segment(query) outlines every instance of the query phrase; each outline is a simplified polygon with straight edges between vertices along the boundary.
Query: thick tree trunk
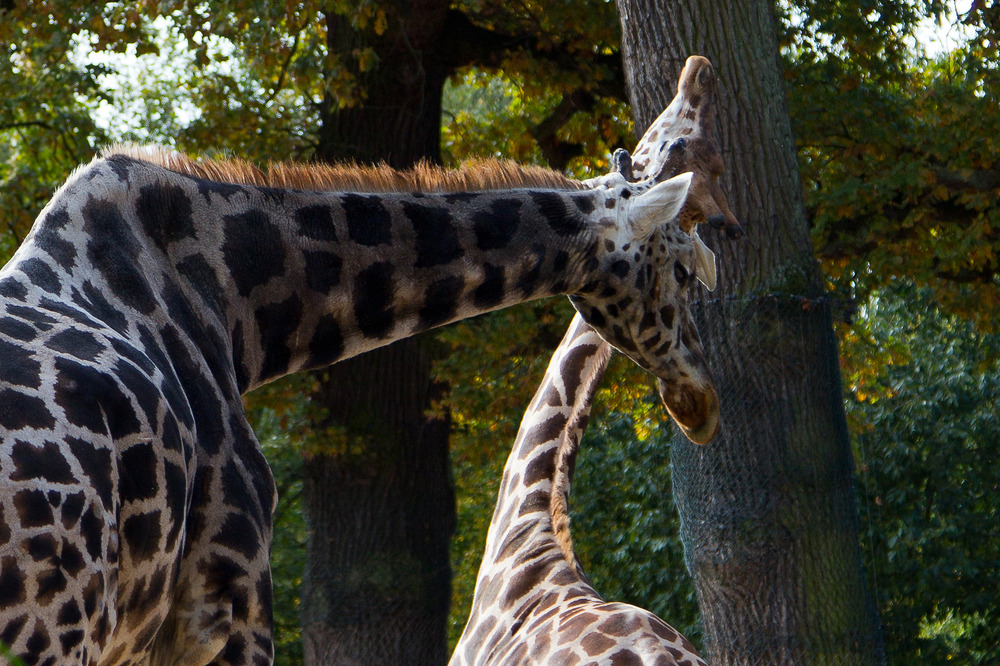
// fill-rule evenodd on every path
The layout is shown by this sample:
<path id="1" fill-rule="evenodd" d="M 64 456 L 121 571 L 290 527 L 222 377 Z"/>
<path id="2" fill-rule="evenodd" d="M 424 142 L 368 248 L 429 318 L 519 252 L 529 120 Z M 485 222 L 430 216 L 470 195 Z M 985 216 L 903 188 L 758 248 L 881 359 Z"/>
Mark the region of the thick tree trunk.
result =
<path id="1" fill-rule="evenodd" d="M 321 452 L 306 454 L 304 492 L 310 527 L 308 561 L 303 583 L 303 634 L 307 664 L 442 664 L 448 659 L 445 630 L 450 598 L 449 540 L 454 526 L 454 499 L 449 473 L 447 420 L 428 418 L 425 413 L 435 388 L 428 381 L 429 361 L 418 339 L 408 339 L 332 367 L 316 397 L 327 406 L 333 430 Z"/>
<path id="2" fill-rule="evenodd" d="M 811 250 L 778 48 L 772 0 L 707 1 L 617 0 L 623 28 L 623 59 L 637 127 L 646 128 L 673 95 L 676 78 L 689 54 L 705 55 L 715 64 L 720 81 L 719 136 L 727 169 L 725 190 L 749 237 L 734 244 L 705 233 L 719 256 L 720 290 L 693 307 L 721 396 L 722 436 L 704 448 L 677 436 L 672 451 L 674 494 L 681 514 L 686 560 L 694 576 L 704 621 L 706 649 L 712 664 L 877 664 L 885 662 L 878 619 L 863 579 L 853 484 L 853 465 L 843 408 L 836 342 L 832 332 L 831 312 Z"/>
<path id="3" fill-rule="evenodd" d="M 446 632 L 451 588 L 449 544 L 456 517 L 448 454 L 449 421 L 426 416 L 435 390 L 429 377 L 428 338 L 412 338 L 335 365 L 320 374 L 321 387 L 314 397 L 328 409 L 329 421 L 315 426 L 334 429 L 326 444 L 306 454 L 304 493 L 310 536 L 302 593 L 303 639 L 306 663 L 318 666 L 345 664 L 406 664 L 436 666 L 448 661 Z M 327 161 L 383 162 L 405 168 L 420 160 L 439 161 L 440 108 L 445 72 L 431 47 L 439 39 L 448 3 L 430 1 L 394 6 L 382 34 L 353 27 L 348 17 L 327 15 L 329 50 L 351 63 L 351 54 L 372 48 L 378 61 L 370 70 L 352 69 L 357 85 L 353 95 L 339 99 L 328 93 L 319 134 L 318 157 Z"/>
<path id="4" fill-rule="evenodd" d="M 331 13 L 326 15 L 328 49 L 348 67 L 348 81 L 327 92 L 319 135 L 318 156 L 326 160 L 347 159 L 363 163 L 383 162 L 403 169 L 420 160 L 440 162 L 440 134 L 442 91 L 447 72 L 439 46 L 443 37 L 448 3 L 440 0 L 415 0 L 408 2 L 381 5 L 387 12 L 385 31 L 377 35 L 373 24 L 365 30 L 358 30 L 350 17 Z"/>

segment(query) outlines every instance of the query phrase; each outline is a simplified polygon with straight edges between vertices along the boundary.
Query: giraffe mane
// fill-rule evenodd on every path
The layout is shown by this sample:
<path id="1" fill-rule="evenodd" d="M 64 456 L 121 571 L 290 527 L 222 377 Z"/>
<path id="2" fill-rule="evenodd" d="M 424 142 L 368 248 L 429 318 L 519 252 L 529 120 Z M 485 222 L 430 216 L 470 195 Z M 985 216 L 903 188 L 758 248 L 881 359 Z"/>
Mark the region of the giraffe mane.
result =
<path id="1" fill-rule="evenodd" d="M 551 488 L 549 509 L 554 539 L 559 546 L 565 559 L 570 565 L 575 566 L 576 561 L 571 530 L 568 501 L 569 490 L 572 474 L 572 464 L 575 460 L 575 455 L 578 443 L 568 432 L 563 432 L 562 441 L 556 461 L 556 470 Z"/>
<path id="2" fill-rule="evenodd" d="M 582 574 L 582 570 L 577 562 L 573 545 L 568 504 L 571 484 L 580 439 L 589 420 L 592 403 L 597 390 L 600 377 L 604 372 L 613 352 L 610 344 L 600 340 L 600 348 L 596 354 L 597 362 L 589 365 L 589 369 L 585 377 L 581 377 L 581 386 L 589 387 L 588 390 L 579 390 L 575 398 L 572 412 L 560 435 L 561 442 L 556 457 L 549 502 L 549 510 L 554 537 L 568 563 L 573 566 Z"/>
<path id="3" fill-rule="evenodd" d="M 466 162 L 458 169 L 448 169 L 422 161 L 410 169 L 398 170 L 384 164 L 364 165 L 349 162 L 332 164 L 307 164 L 287 162 L 271 162 L 263 169 L 243 159 L 194 159 L 186 155 L 163 148 L 117 143 L 101 151 L 101 157 L 122 156 L 157 165 L 182 174 L 214 181 L 243 185 L 323 191 L 443 193 L 539 187 L 549 189 L 582 189 L 584 185 L 553 170 L 535 166 L 520 165 L 509 160 L 475 158 Z"/>

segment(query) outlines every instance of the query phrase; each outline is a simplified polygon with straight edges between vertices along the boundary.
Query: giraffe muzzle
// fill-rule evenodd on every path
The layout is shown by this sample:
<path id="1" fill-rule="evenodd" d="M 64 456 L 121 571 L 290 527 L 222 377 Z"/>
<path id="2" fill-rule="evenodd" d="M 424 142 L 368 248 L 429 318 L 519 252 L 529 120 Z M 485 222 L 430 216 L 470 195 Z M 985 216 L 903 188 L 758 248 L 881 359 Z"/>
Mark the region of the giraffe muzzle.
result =
<path id="1" fill-rule="evenodd" d="M 717 394 L 713 386 L 709 383 L 700 389 L 689 385 L 678 390 L 671 387 L 661 379 L 657 381 L 661 398 L 670 415 L 688 439 L 697 444 L 708 444 L 716 437 L 720 429 L 719 402 Z"/>

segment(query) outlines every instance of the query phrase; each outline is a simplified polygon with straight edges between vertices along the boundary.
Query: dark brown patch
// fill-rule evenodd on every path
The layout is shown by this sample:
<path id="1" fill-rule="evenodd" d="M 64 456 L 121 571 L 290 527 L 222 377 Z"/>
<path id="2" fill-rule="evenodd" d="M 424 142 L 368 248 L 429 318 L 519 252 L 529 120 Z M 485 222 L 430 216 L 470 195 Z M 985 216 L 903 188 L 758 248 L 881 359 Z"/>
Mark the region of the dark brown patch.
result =
<path id="1" fill-rule="evenodd" d="M 668 625 L 661 621 L 651 621 L 651 626 L 653 631 L 666 642 L 673 643 L 677 641 L 679 635 Z"/>
<path id="2" fill-rule="evenodd" d="M 512 579 L 505 592 L 499 600 L 500 606 L 504 611 L 509 610 L 521 601 L 533 589 L 544 581 L 548 571 L 552 565 L 552 557 L 543 557 L 522 567 Z"/>
<path id="3" fill-rule="evenodd" d="M 545 453 L 538 455 L 528 463 L 525 472 L 524 481 L 524 485 L 529 487 L 543 480 L 552 479 L 555 473 L 555 455 L 558 449 L 554 448 Z"/>
<path id="4" fill-rule="evenodd" d="M 610 666 L 643 666 L 643 659 L 635 653 L 627 650 L 620 650 L 611 656 Z"/>
<path id="5" fill-rule="evenodd" d="M 585 635 L 581 642 L 581 646 L 589 656 L 595 656 L 606 652 L 616 645 L 615 641 L 602 635 L 594 633 Z"/>
<path id="6" fill-rule="evenodd" d="M 556 414 L 548 419 L 534 426 L 526 435 L 523 443 L 517 454 L 520 457 L 524 458 L 530 455 L 531 451 L 536 447 L 538 442 L 546 442 L 554 440 L 562 431 L 566 423 L 566 416 L 562 414 Z"/>
<path id="7" fill-rule="evenodd" d="M 597 630 L 601 633 L 616 636 L 624 636 L 634 632 L 640 628 L 641 624 L 639 620 L 632 613 L 615 613 L 599 625 Z"/>
<path id="8" fill-rule="evenodd" d="M 560 624 L 559 629 L 560 636 L 559 645 L 563 645 L 577 640 L 599 617 L 593 613 L 583 612 L 574 616 Z"/>

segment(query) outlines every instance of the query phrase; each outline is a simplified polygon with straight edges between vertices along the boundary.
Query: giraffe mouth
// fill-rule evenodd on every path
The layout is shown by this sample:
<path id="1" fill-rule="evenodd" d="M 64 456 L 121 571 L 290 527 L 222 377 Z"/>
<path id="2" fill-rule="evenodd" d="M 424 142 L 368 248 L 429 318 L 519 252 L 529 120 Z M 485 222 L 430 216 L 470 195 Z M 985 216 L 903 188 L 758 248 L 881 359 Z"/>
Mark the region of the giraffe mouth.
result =
<path id="1" fill-rule="evenodd" d="M 671 416 L 688 439 L 697 444 L 707 444 L 716 437 L 720 429 L 719 402 L 716 391 L 710 384 L 700 389 L 692 386 L 686 386 L 677 390 L 660 379 L 658 383 L 661 399 Z"/>

